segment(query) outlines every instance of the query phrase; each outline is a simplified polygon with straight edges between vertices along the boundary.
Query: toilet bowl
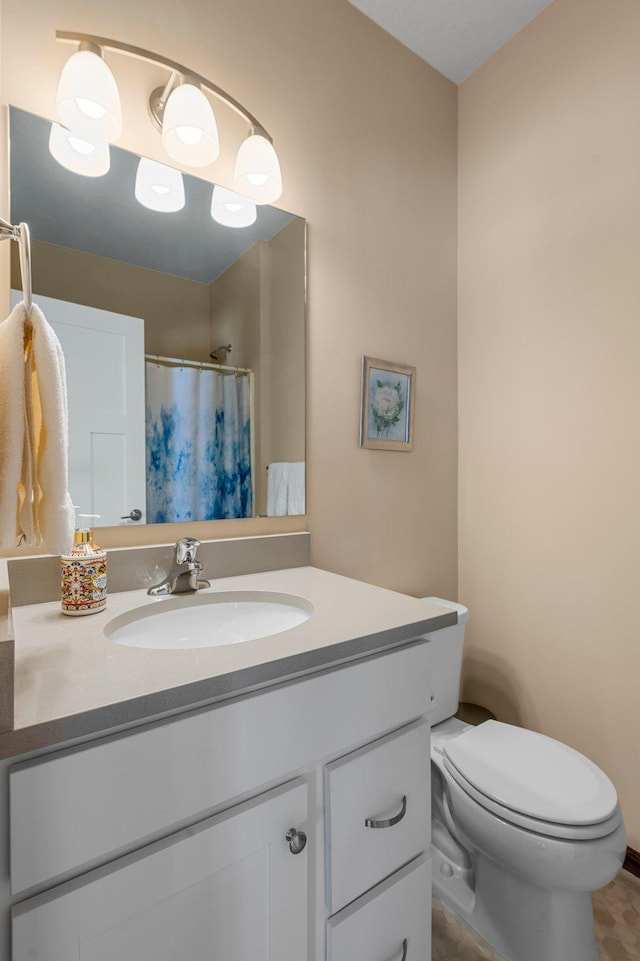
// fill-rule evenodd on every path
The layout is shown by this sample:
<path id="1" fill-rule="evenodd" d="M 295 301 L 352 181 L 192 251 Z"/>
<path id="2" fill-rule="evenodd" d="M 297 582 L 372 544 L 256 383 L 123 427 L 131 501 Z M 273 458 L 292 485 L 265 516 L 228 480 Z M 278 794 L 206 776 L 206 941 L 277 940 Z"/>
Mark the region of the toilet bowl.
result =
<path id="1" fill-rule="evenodd" d="M 432 806 L 433 889 L 436 894 L 509 961 L 597 961 L 598 951 L 593 932 L 591 892 L 609 883 L 621 868 L 626 850 L 626 835 L 615 789 L 608 777 L 587 758 L 560 742 L 528 730 L 491 720 L 472 728 L 453 717 L 457 704 L 466 608 L 434 597 L 428 600 L 458 610 L 458 625 L 430 635 L 433 646 Z"/>

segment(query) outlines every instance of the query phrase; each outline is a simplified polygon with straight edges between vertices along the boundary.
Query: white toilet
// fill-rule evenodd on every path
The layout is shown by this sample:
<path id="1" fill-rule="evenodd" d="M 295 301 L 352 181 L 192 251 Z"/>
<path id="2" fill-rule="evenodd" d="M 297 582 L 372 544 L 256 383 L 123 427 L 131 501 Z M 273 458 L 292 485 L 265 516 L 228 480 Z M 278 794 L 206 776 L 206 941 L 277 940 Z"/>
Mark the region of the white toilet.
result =
<path id="1" fill-rule="evenodd" d="M 431 634 L 433 667 L 431 772 L 433 891 L 509 961 L 597 961 L 598 950 L 593 931 L 591 892 L 609 883 L 621 868 L 626 851 L 626 835 L 615 789 L 608 777 L 584 756 L 560 742 L 525 729 L 489 720 L 474 728 L 452 717 L 457 712 L 465 623 L 469 615 L 466 607 L 433 596 L 426 600 L 458 611 L 458 625 Z"/>

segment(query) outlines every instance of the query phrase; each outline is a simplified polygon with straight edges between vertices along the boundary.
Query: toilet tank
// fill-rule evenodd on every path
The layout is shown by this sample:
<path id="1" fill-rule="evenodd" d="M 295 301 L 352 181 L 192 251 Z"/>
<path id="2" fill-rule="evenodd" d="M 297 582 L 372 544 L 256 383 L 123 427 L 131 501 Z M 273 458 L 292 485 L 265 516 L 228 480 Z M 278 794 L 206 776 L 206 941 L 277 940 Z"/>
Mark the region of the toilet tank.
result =
<path id="1" fill-rule="evenodd" d="M 458 624 L 425 635 L 430 642 L 432 670 L 431 688 L 432 696 L 431 725 L 433 726 L 453 716 L 458 710 L 465 625 L 469 615 L 467 608 L 463 605 L 436 597 L 428 597 L 423 600 L 457 611 Z"/>

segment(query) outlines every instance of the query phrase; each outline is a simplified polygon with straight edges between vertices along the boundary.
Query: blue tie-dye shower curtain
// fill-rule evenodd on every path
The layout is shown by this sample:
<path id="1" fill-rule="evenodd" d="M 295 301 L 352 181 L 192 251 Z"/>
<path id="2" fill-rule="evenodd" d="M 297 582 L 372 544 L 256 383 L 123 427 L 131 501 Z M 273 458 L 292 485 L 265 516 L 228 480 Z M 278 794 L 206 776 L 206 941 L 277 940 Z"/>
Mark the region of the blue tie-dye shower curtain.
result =
<path id="1" fill-rule="evenodd" d="M 146 363 L 146 447 L 147 523 L 154 523 L 244 517 L 252 516 L 250 394 L 250 376 L 235 376 L 204 368 L 166 366 L 153 362 Z"/>

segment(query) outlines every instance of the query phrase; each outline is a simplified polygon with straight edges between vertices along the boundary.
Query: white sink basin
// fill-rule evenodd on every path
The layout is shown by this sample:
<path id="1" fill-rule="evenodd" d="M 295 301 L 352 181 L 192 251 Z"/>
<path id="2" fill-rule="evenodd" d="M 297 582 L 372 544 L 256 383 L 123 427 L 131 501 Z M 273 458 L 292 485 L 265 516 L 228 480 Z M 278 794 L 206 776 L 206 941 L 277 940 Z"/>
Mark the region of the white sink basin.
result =
<path id="1" fill-rule="evenodd" d="M 122 645 L 153 649 L 193 649 L 236 644 L 281 633 L 306 621 L 313 612 L 313 605 L 302 597 L 274 592 L 252 591 L 229 591 L 225 592 L 176 595 L 138 607 L 115 617 L 105 625 L 104 632 L 106 637 Z"/>

